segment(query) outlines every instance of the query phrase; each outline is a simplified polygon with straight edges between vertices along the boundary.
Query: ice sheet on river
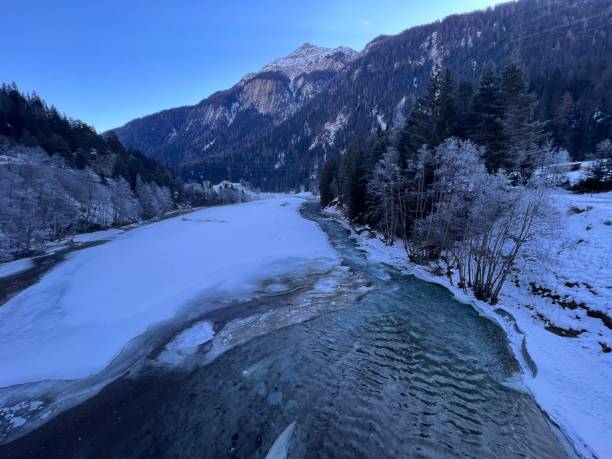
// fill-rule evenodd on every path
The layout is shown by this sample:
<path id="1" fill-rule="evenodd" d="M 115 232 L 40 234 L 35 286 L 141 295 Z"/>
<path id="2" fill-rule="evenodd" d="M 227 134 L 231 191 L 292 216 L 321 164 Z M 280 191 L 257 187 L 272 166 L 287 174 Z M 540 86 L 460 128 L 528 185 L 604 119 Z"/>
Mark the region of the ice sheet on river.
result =
<path id="1" fill-rule="evenodd" d="M 256 290 L 260 281 L 299 270 L 315 270 L 336 262 L 336 256 L 324 234 L 313 222 L 304 219 L 296 212 L 304 198 L 292 196 L 282 196 L 243 204 L 206 209 L 132 230 L 103 245 L 71 254 L 68 259 L 45 275 L 38 283 L 17 295 L 0 309 L 0 387 L 42 380 L 82 378 L 103 370 L 130 340 L 146 331 L 152 325 L 171 318 L 192 301 L 204 298 L 241 298 Z"/>

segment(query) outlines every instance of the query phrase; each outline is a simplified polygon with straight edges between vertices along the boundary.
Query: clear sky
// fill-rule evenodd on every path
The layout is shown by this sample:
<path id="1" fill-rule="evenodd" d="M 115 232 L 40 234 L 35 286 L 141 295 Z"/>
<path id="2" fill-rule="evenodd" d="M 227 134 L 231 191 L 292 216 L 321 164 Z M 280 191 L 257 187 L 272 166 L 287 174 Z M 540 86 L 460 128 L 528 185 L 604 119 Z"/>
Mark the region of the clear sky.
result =
<path id="1" fill-rule="evenodd" d="M 269 61 L 287 54 L 305 42 L 327 47 L 346 46 L 361 50 L 368 41 L 381 34 L 394 34 L 412 26 L 440 19 L 450 14 L 484 8 L 501 1 L 493 0 L 312 0 L 305 1 L 251 0 L 8 0 L 2 2 L 0 34 L 2 49 L 0 60 L 0 82 L 15 82 L 23 91 L 33 91 L 68 115 L 93 125 L 100 131 L 119 126 L 131 119 L 171 107 L 196 103 L 217 90 L 229 88 L 246 73 L 257 70 Z"/>

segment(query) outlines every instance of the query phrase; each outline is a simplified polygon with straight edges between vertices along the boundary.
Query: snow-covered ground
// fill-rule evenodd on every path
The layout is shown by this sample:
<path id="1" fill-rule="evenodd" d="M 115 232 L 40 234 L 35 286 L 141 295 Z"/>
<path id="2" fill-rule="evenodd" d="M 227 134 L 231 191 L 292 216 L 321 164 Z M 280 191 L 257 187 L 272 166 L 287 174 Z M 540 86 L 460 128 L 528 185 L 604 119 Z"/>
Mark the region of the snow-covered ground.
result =
<path id="1" fill-rule="evenodd" d="M 580 161 L 568 163 L 547 165 L 543 168 L 536 171 L 536 175 L 540 176 L 544 175 L 553 179 L 558 178 L 569 185 L 575 185 L 587 178 L 592 168 L 596 164 L 597 160 L 589 160 L 587 161 Z"/>
<path id="2" fill-rule="evenodd" d="M 593 195 L 577 195 L 559 191 L 554 196 L 562 216 L 561 228 L 553 240 L 539 240 L 521 260 L 520 272 L 504 286 L 499 303 L 494 306 L 475 300 L 472 295 L 450 284 L 447 278 L 432 275 L 428 267 L 416 266 L 408 262 L 401 242 L 389 248 L 377 238 L 370 238 L 366 232 L 352 233 L 372 261 L 388 263 L 424 279 L 446 286 L 462 301 L 470 304 L 499 323 L 508 335 L 510 343 L 525 371 L 523 382 L 541 406 L 569 437 L 580 454 L 586 457 L 596 456 L 602 458 L 612 457 L 612 325 L 606 317 L 612 317 L 612 193 Z M 523 350 L 524 345 L 537 368 L 535 375 Z M 542 252 L 546 252 L 549 256 L 543 259 Z"/>
<path id="3" fill-rule="evenodd" d="M 304 198 L 295 196 L 280 196 L 237 205 L 205 209 L 117 234 L 106 244 L 71 253 L 65 261 L 51 270 L 36 284 L 15 296 L 0 309 L 0 387 L 45 380 L 82 378 L 100 371 L 133 339 L 155 324 L 173 318 L 195 301 L 219 298 L 241 298 L 256 290 L 262 281 L 284 274 L 316 271 L 328 261 L 336 262 L 336 256 L 324 234 L 313 222 L 304 219 L 296 212 Z M 207 330 L 199 329 L 196 334 L 206 334 Z"/>

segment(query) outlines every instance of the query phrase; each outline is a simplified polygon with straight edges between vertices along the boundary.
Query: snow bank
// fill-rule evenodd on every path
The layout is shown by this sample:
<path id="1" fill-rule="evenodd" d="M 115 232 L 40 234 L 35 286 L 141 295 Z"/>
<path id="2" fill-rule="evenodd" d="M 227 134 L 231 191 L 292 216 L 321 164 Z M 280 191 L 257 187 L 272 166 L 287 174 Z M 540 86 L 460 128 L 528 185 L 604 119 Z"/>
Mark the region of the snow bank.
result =
<path id="1" fill-rule="evenodd" d="M 50 271 L 36 284 L 14 297 L 0 309 L 0 387 L 42 380 L 82 378 L 103 370 L 130 340 L 146 331 L 152 325 L 171 318 L 191 304 L 217 298 L 238 298 L 256 290 L 261 281 L 277 276 L 302 271 L 316 271 L 322 260 L 336 262 L 336 255 L 324 234 L 315 223 L 302 218 L 297 211 L 304 198 L 276 196 L 268 199 L 236 205 L 205 209 L 134 229 L 119 235 L 108 243 L 70 254 L 66 261 Z"/>
<path id="2" fill-rule="evenodd" d="M 29 269 L 34 265 L 31 259 L 21 259 L 5 263 L 0 264 L 0 278 L 10 276 Z"/>
<path id="3" fill-rule="evenodd" d="M 605 346 L 612 347 L 612 331 L 599 316 L 599 312 L 612 317 L 612 193 L 593 195 L 577 195 L 559 191 L 554 197 L 564 218 L 560 232 L 554 240 L 543 240 L 533 245 L 520 262 L 520 272 L 505 285 L 500 296 L 500 303 L 494 306 L 475 300 L 473 296 L 451 285 L 446 277 L 433 276 L 428 269 L 408 263 L 401 242 L 389 247 L 377 239 L 352 233 L 372 261 L 391 264 L 428 281 L 436 282 L 449 288 L 459 300 L 471 304 L 483 313 L 498 322 L 508 335 L 509 341 L 525 371 L 523 382 L 539 404 L 569 437 L 578 451 L 585 456 L 612 457 L 612 352 L 604 352 Z M 533 375 L 523 354 L 524 345 L 538 370 Z M 549 257 L 543 261 L 534 256 L 539 251 L 549 252 Z M 578 337 L 559 336 L 566 330 L 579 332 Z"/>

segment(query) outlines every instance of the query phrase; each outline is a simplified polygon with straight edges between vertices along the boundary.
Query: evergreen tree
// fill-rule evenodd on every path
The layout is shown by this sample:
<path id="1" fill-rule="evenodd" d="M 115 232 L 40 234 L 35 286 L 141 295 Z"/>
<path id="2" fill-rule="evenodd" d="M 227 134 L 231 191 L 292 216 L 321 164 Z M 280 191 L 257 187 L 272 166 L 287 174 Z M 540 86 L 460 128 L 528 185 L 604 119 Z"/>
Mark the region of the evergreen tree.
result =
<path id="1" fill-rule="evenodd" d="M 559 104 L 555 111 L 553 122 L 553 133 L 557 141 L 571 153 L 577 152 L 577 140 L 579 124 L 574 98 L 571 92 L 567 91 L 562 94 Z"/>
<path id="2" fill-rule="evenodd" d="M 336 155 L 329 155 L 327 158 L 322 167 L 319 181 L 320 203 L 321 208 L 328 206 L 337 196 L 339 162 Z"/>
<path id="3" fill-rule="evenodd" d="M 597 159 L 612 159 L 612 141 L 609 139 L 605 139 L 597 144 L 594 155 L 592 155 L 592 158 Z"/>
<path id="4" fill-rule="evenodd" d="M 342 201 L 345 205 L 349 219 L 358 221 L 363 220 L 367 206 L 366 204 L 367 198 L 367 182 L 368 172 L 365 167 L 365 157 L 363 145 L 360 141 L 354 141 L 349 147 L 343 157 L 340 170 Z"/>
<path id="5" fill-rule="evenodd" d="M 502 74 L 501 97 L 501 103 L 503 111 L 502 126 L 502 144 L 499 157 L 500 161 L 498 165 L 509 171 L 518 171 L 529 174 L 537 160 L 533 156 L 544 139 L 544 131 L 542 123 L 535 120 L 535 112 L 537 105 L 537 99 L 534 94 L 530 93 L 522 70 L 518 64 L 512 62 L 504 70 Z"/>
<path id="6" fill-rule="evenodd" d="M 438 118 L 436 124 L 436 134 L 437 140 L 436 144 L 454 135 L 457 129 L 457 109 L 455 97 L 455 83 L 451 71 L 447 68 L 440 82 L 440 90 L 437 98 L 438 114 Z"/>
<path id="7" fill-rule="evenodd" d="M 473 101 L 474 95 L 474 88 L 471 81 L 463 81 L 458 85 L 456 100 L 456 118 L 457 116 L 455 135 L 460 138 L 467 138 L 472 131 L 473 133 L 474 121 Z"/>
<path id="8" fill-rule="evenodd" d="M 414 106 L 403 130 L 400 136 L 400 140 L 398 146 L 398 152 L 400 156 L 400 163 L 404 168 L 410 158 L 416 157 L 418 150 L 424 145 L 430 147 L 434 147 L 440 142 L 438 126 L 440 113 L 440 103 L 441 81 L 439 69 L 434 69 L 426 90 L 425 94 L 419 98 Z"/>
<path id="9" fill-rule="evenodd" d="M 500 154 L 502 134 L 502 120 L 503 112 L 501 100 L 501 93 L 494 66 L 488 63 L 483 73 L 478 90 L 473 101 L 474 122 L 469 137 L 479 145 L 484 146 L 486 150 L 485 163 L 489 171 L 496 171 L 501 167 L 503 162 Z"/>
<path id="10" fill-rule="evenodd" d="M 103 156 L 112 155 L 112 157 L 100 162 L 103 168 L 114 162 L 113 178 L 123 177 L 129 181 L 134 191 L 136 186 L 136 177 L 139 173 L 144 183 L 155 182 L 160 188 L 167 187 L 174 194 L 179 184 L 173 173 L 154 160 L 147 158 L 138 151 L 125 149 L 114 133 L 103 136 L 97 134 L 94 128 L 81 121 L 70 119 L 63 115 L 53 106 L 48 106 L 37 94 L 28 95 L 21 93 L 15 84 L 9 85 L 4 84 L 0 88 L 0 145 L 6 143 L 14 143 L 30 147 L 40 146 L 52 157 L 61 156 L 69 167 L 80 169 L 93 168 L 97 173 L 108 174 L 107 170 L 100 170 L 95 160 Z"/>
<path id="11" fill-rule="evenodd" d="M 382 157 L 387 150 L 389 143 L 389 138 L 387 129 L 383 129 L 381 126 L 377 126 L 376 131 L 370 142 L 368 143 L 368 147 L 365 155 L 366 163 L 365 168 L 366 166 L 367 171 L 372 172 L 377 163 Z"/>

